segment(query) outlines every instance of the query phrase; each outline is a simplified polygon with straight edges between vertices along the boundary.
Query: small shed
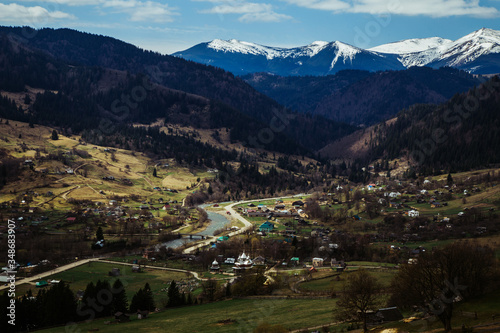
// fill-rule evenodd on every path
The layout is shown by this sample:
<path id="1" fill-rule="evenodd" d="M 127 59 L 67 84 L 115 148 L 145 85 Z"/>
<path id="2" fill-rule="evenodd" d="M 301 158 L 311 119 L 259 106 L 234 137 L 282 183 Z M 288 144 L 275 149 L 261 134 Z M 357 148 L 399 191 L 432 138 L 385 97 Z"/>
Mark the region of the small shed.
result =
<path id="1" fill-rule="evenodd" d="M 112 270 L 108 272 L 109 277 L 110 276 L 112 276 L 116 277 L 121 275 L 120 270 L 119 268 L 112 268 Z"/>
<path id="2" fill-rule="evenodd" d="M 137 313 L 137 318 L 140 319 L 146 319 L 148 317 L 149 313 L 149 311 L 144 311 L 138 310 Z"/>

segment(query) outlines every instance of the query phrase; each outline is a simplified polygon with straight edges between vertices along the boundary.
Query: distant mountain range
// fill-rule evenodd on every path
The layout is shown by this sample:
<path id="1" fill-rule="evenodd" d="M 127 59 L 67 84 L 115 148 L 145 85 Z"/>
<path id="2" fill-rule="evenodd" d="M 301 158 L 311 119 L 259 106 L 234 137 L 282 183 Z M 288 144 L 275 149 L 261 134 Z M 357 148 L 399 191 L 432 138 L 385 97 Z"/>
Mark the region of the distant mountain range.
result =
<path id="1" fill-rule="evenodd" d="M 418 39 L 410 39 L 382 45 L 368 49 L 362 49 L 339 41 L 329 42 L 316 41 L 306 46 L 291 48 L 270 47 L 237 40 L 221 40 L 217 39 L 210 42 L 198 44 L 184 51 L 175 53 L 172 55 L 197 62 L 222 68 L 238 75 L 260 72 L 267 72 L 283 76 L 302 75 L 313 75 L 317 76 L 333 74 L 341 70 L 352 69 L 373 71 L 388 70 L 400 70 L 415 66 L 427 66 L 432 68 L 453 67 L 475 74 L 489 74 L 500 73 L 500 32 L 495 30 L 483 28 L 454 41 L 437 37 Z"/>
<path id="2" fill-rule="evenodd" d="M 267 96 L 257 91 L 241 79 L 221 69 L 205 66 L 171 56 L 143 50 L 114 38 L 80 32 L 69 29 L 48 29 L 33 30 L 29 28 L 0 26 L 0 91 L 22 93 L 27 87 L 60 92 L 56 95 L 48 92 L 36 97 L 31 111 L 24 112 L 5 101 L 5 107 L 0 106 L 0 118 L 5 118 L 68 128 L 75 133 L 93 129 L 98 126 L 101 119 L 107 117 L 110 108 L 121 109 L 126 98 L 137 91 L 143 91 L 143 75 L 157 88 L 138 98 L 140 103 L 128 102 L 126 116 L 117 118 L 113 113 L 111 119 L 124 126 L 136 123 L 151 124 L 162 118 L 167 123 L 202 129 L 216 129 L 228 131 L 232 142 L 240 142 L 249 147 L 287 153 L 305 154 L 353 131 L 355 127 L 337 123 L 321 117 L 291 112 Z M 270 140 L 261 134 L 270 132 L 270 127 L 275 129 Z M 116 108 L 115 100 L 120 102 Z"/>

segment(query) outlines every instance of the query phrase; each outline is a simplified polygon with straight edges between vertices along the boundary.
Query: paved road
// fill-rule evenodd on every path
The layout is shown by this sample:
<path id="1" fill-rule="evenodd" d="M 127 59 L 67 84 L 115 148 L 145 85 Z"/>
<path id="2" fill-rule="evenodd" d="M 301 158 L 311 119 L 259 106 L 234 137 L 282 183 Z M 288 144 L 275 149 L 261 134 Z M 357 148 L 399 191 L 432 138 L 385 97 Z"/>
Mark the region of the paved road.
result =
<path id="1" fill-rule="evenodd" d="M 244 224 L 244 227 L 237 231 L 231 232 L 226 236 L 232 237 L 246 232 L 252 228 L 252 223 L 239 214 L 233 207 L 236 205 L 266 200 L 275 200 L 303 196 L 306 194 L 296 194 L 298 195 L 278 197 L 273 198 L 257 199 L 235 202 L 225 207 L 226 211 L 229 211 L 231 217 L 240 221 Z M 185 249 L 182 253 L 189 254 L 194 252 L 195 250 L 207 245 L 214 241 L 215 237 L 205 240 Z"/>
<path id="2" fill-rule="evenodd" d="M 39 280 L 47 277 L 73 268 L 87 263 L 96 261 L 121 265 L 133 266 L 137 264 L 126 263 L 114 261 L 98 258 L 90 258 L 92 259 L 87 259 L 76 261 L 73 263 L 55 268 L 55 269 L 26 278 L 21 279 L 16 281 L 16 285 L 26 284 L 24 283 L 33 284 Z M 177 272 L 188 273 L 194 276 L 197 280 L 202 280 L 202 279 L 197 272 L 180 269 L 171 268 L 154 266 L 146 265 L 147 266 L 141 265 L 143 267 L 154 269 L 164 270 Z M 0 290 L 6 289 L 10 286 L 0 286 Z"/>
<path id="3" fill-rule="evenodd" d="M 20 285 L 26 283 L 32 283 L 36 281 L 37 280 L 42 279 L 51 275 L 65 271 L 70 269 L 87 263 L 92 261 L 96 261 L 100 259 L 98 258 L 93 258 L 89 259 L 86 259 L 73 262 L 73 263 L 58 267 L 52 270 L 32 276 L 32 277 L 23 278 L 19 280 L 16 281 L 16 285 Z M 7 286 L 0 286 L 0 290 L 6 289 L 9 287 Z"/>

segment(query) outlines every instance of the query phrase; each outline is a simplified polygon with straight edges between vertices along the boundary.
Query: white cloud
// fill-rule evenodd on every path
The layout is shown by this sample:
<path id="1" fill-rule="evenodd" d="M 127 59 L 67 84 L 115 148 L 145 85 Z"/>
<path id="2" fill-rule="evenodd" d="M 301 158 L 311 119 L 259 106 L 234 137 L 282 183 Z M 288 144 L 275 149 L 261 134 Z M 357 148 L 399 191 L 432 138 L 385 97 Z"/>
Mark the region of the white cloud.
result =
<path id="1" fill-rule="evenodd" d="M 103 1 L 101 0 L 21 0 L 19 1 L 26 2 L 37 2 L 52 3 L 58 5 L 79 6 L 93 5 L 97 5 L 103 3 Z"/>
<path id="2" fill-rule="evenodd" d="M 13 3 L 11 4 L 0 4 L 0 22 L 5 23 L 23 24 L 33 26 L 39 26 L 47 23 L 65 19 L 76 19 L 73 15 L 59 11 L 51 11 L 39 6 L 27 7 Z"/>
<path id="3" fill-rule="evenodd" d="M 124 0 L 21 0 L 27 2 L 34 2 L 34 1 L 54 4 L 54 6 L 60 5 L 75 6 L 95 6 L 101 9 L 107 9 L 116 12 L 128 14 L 131 21 L 156 22 L 168 22 L 172 21 L 174 16 L 178 15 L 175 8 L 169 7 L 169 5 L 154 1 Z"/>
<path id="4" fill-rule="evenodd" d="M 239 21 L 244 22 L 279 22 L 293 18 L 284 14 L 276 13 L 273 9 L 272 5 L 264 3 L 254 3 L 243 0 L 192 0 L 199 2 L 208 2 L 216 4 L 215 6 L 210 9 L 202 11 L 202 13 L 217 14 L 223 15 L 224 14 L 240 14 Z"/>
<path id="5" fill-rule="evenodd" d="M 150 1 L 122 0 L 107 0 L 102 2 L 102 7 L 111 8 L 116 11 L 126 13 L 130 16 L 130 21 L 153 22 L 168 22 L 173 21 L 173 16 L 179 15 L 174 8 L 169 7 L 168 4 L 163 4 L 158 2 Z"/>
<path id="6" fill-rule="evenodd" d="M 353 13 L 386 14 L 388 13 L 397 15 L 414 16 L 420 15 L 434 17 L 467 16 L 486 18 L 497 17 L 500 13 L 495 7 L 484 7 L 479 4 L 479 0 L 420 0 L 418 1 L 412 0 L 318 0 L 281 0 L 300 7 L 320 10 L 331 11 L 335 13 Z"/>

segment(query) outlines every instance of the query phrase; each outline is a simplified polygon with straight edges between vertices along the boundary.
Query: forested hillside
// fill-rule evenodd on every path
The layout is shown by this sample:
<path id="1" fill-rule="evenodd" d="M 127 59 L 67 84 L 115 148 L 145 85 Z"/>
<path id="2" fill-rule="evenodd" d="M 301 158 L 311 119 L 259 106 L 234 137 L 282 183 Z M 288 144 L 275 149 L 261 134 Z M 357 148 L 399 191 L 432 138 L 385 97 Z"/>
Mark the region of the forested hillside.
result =
<path id="1" fill-rule="evenodd" d="M 284 127 L 273 124 L 282 131 L 275 131 L 273 140 L 260 140 L 258 146 L 266 149 L 286 152 L 304 153 L 304 150 L 291 148 L 299 146 L 316 149 L 338 137 L 352 132 L 354 128 L 316 117 L 291 112 L 270 98 L 258 92 L 242 80 L 224 70 L 149 51 L 145 51 L 134 46 L 112 38 L 84 33 L 68 29 L 40 29 L 0 27 L 0 31 L 8 35 L 10 40 L 15 40 L 19 48 L 38 49 L 58 60 L 79 68 L 92 69 L 84 75 L 97 75 L 104 69 L 109 69 L 128 72 L 127 78 L 143 73 L 151 82 L 168 88 L 203 97 L 210 100 L 209 106 L 221 109 L 218 113 L 205 109 L 210 115 L 209 126 L 226 127 L 234 128 L 233 139 L 247 142 L 251 132 L 255 136 L 262 130 L 271 127 L 271 122 L 276 123 L 276 118 L 286 119 Z M 147 102 L 141 102 L 141 107 L 146 109 L 151 117 L 158 116 L 150 111 L 157 112 L 157 105 L 144 106 L 157 98 L 148 93 Z M 127 81 L 120 89 L 129 90 L 136 82 Z M 90 77 L 85 80 L 77 80 L 84 84 L 93 82 L 100 77 Z M 112 102 L 119 91 L 112 91 L 108 97 Z M 246 117 L 239 114 L 236 110 L 256 120 L 251 121 Z M 140 111 L 141 117 L 150 117 L 145 113 Z M 178 109 L 186 114 L 186 107 Z M 172 101 L 167 101 L 167 106 L 171 106 Z M 41 78 L 46 73 L 39 73 Z M 187 98 L 181 94 L 180 99 Z M 41 67 L 39 62 L 35 67 Z M 284 138 L 284 133 L 289 139 Z"/>
<path id="2" fill-rule="evenodd" d="M 243 78 L 252 86 L 286 106 L 299 112 L 320 115 L 332 120 L 368 126 L 390 118 L 402 109 L 417 103 L 431 103 L 436 104 L 444 102 L 450 98 L 456 93 L 466 91 L 481 82 L 478 78 L 463 71 L 451 68 L 432 69 L 425 67 L 413 67 L 408 70 L 376 72 L 346 70 L 333 75 L 321 77 L 282 77 L 274 75 L 260 73 L 248 75 Z"/>
<path id="3" fill-rule="evenodd" d="M 466 170 L 494 165 L 500 163 L 500 78 L 496 76 L 484 84 L 465 93 L 458 94 L 445 103 L 438 106 L 424 105 L 417 105 L 399 113 L 396 121 L 390 125 L 380 128 L 379 135 L 373 142 L 379 142 L 373 149 L 375 156 L 380 157 L 384 156 L 389 159 L 401 156 L 407 156 L 418 169 L 425 173 L 439 172 L 439 170 L 451 171 Z"/>

